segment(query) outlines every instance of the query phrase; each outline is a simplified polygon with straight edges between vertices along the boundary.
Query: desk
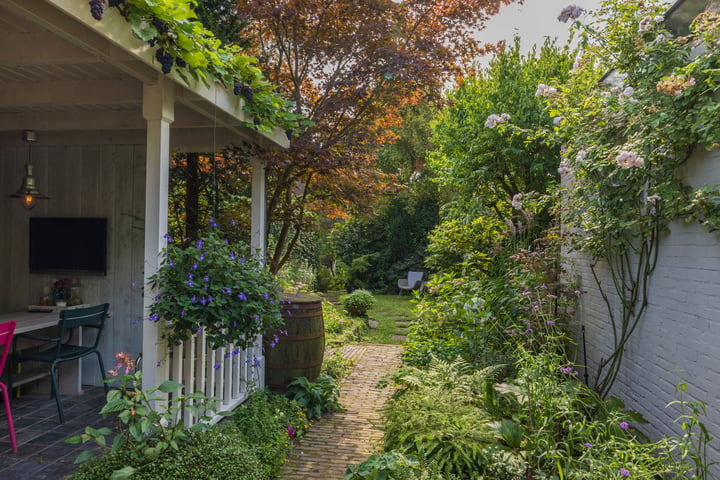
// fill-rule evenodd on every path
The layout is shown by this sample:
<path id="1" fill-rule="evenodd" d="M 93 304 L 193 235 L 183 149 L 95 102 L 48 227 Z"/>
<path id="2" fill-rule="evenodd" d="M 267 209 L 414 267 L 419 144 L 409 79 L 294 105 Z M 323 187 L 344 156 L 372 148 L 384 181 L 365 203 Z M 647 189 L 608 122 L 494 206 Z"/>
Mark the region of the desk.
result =
<path id="1" fill-rule="evenodd" d="M 57 326 L 59 319 L 59 312 L 32 312 L 22 311 L 18 312 L 0 314 L 0 323 L 12 320 L 16 321 L 15 334 L 28 333 Z M 66 394 L 81 393 L 81 360 L 76 361 L 64 362 L 59 367 L 59 388 L 61 393 Z M 42 368 L 18 375 L 13 373 L 13 387 L 17 386 L 50 376 L 49 364 L 42 364 Z M 77 338 L 82 339 L 82 329 L 78 329 Z M 58 334 L 55 332 L 49 336 Z"/>

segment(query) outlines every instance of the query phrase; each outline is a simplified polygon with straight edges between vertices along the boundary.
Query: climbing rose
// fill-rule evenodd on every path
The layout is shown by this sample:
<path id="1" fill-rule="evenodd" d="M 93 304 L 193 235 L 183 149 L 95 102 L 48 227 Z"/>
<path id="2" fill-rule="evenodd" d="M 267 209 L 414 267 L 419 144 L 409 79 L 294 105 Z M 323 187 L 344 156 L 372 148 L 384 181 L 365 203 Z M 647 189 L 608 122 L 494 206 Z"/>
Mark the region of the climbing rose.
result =
<path id="1" fill-rule="evenodd" d="M 616 157 L 616 162 L 621 168 L 626 169 L 633 167 L 640 167 L 644 165 L 644 159 L 638 157 L 636 153 L 629 151 L 622 150 Z"/>
<path id="2" fill-rule="evenodd" d="M 580 17 L 580 16 L 584 11 L 583 9 L 575 5 L 571 5 L 564 7 L 560 14 L 557 18 L 559 22 L 566 23 L 570 19 L 574 20 Z"/>

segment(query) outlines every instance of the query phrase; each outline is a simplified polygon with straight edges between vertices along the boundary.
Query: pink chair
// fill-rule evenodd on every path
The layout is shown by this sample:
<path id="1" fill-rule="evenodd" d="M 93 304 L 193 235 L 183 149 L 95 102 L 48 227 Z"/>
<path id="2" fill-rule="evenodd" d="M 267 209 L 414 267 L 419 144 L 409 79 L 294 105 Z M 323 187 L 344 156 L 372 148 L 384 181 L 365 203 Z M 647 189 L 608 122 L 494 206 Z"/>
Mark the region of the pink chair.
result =
<path id="1" fill-rule="evenodd" d="M 2 347 L 2 352 L 0 355 L 0 378 L 1 378 L 12 343 L 12 340 L 16 325 L 15 320 L 0 324 L 0 347 Z M 13 453 L 17 453 L 17 446 L 9 399 L 8 388 L 4 383 L 0 382 L 0 389 L 2 393 L 7 419 L 9 429 L 12 448 Z"/>

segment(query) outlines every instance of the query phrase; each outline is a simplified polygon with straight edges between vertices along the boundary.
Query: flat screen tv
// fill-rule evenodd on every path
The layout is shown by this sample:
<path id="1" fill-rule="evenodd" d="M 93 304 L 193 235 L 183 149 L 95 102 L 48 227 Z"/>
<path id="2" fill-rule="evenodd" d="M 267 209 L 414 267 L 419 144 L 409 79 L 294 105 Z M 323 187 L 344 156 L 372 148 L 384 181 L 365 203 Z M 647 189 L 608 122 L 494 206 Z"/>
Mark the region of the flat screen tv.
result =
<path id="1" fill-rule="evenodd" d="M 106 275 L 107 267 L 107 218 L 30 218 L 29 225 L 29 269 L 31 273 L 69 273 L 99 275 Z"/>

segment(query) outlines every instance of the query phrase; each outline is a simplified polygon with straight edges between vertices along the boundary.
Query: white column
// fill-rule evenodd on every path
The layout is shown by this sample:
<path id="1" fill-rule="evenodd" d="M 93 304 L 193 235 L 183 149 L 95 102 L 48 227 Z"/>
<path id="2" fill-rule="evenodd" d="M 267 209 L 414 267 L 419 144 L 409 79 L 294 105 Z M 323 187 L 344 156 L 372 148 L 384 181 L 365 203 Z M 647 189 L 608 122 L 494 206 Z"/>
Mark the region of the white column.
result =
<path id="1" fill-rule="evenodd" d="M 266 202 L 266 179 L 265 164 L 257 159 L 251 159 L 252 177 L 251 214 L 251 238 L 250 245 L 253 252 L 259 251 L 259 255 L 264 261 L 266 257 L 266 217 L 267 213 Z"/>
<path id="2" fill-rule="evenodd" d="M 150 287 L 146 279 L 157 272 L 159 264 L 159 253 L 166 245 L 166 239 L 168 216 L 168 191 L 170 156 L 170 125 L 174 119 L 174 96 L 172 83 L 161 77 L 157 84 L 150 85 L 146 84 L 143 88 L 143 116 L 147 122 L 146 187 L 144 268 L 145 285 L 144 292 L 144 307 L 145 317 L 149 317 L 149 308 L 158 292 Z M 166 355 L 167 349 L 161 337 L 162 322 L 144 321 L 143 326 L 143 388 L 155 387 L 168 377 L 169 370 Z"/>

